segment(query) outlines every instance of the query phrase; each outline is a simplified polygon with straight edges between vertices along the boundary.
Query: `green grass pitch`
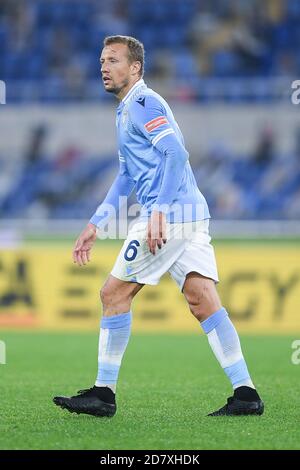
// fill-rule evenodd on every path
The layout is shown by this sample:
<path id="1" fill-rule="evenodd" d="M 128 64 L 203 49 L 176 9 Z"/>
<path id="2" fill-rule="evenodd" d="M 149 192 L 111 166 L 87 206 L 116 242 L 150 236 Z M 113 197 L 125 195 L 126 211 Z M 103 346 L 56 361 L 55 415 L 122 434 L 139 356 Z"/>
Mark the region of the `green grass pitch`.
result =
<path id="1" fill-rule="evenodd" d="M 120 373 L 117 395 L 118 412 L 112 419 L 72 414 L 52 404 L 52 397 L 57 394 L 73 394 L 78 390 L 93 385 L 96 373 L 98 340 L 97 333 L 57 333 L 1 332 L 0 337 L 6 344 L 7 364 L 0 365 L 1 390 L 0 449 L 96 449 L 100 450 L 135 449 L 156 450 L 197 449 L 300 449 L 299 409 L 300 405 L 299 383 L 300 365 L 293 365 L 291 361 L 291 342 L 298 337 L 276 337 L 242 336 L 242 346 L 255 383 L 265 402 L 265 414 L 260 417 L 206 417 L 207 413 L 223 405 L 231 392 L 229 382 L 217 363 L 203 334 L 187 335 L 132 335 Z"/>

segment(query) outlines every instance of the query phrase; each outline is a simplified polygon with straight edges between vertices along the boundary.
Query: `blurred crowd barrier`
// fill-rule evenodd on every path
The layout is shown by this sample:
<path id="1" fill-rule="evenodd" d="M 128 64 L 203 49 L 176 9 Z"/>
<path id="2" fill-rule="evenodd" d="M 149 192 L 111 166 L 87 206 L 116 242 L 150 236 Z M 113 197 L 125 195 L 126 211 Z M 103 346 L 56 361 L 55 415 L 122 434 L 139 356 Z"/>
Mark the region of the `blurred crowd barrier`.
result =
<path id="1" fill-rule="evenodd" d="M 62 330 L 98 330 L 101 313 L 99 293 L 101 287 L 112 267 L 120 247 L 118 243 L 101 242 L 97 245 L 93 253 L 92 262 L 84 267 L 79 267 L 71 262 L 71 245 L 58 243 L 34 245 L 24 248 L 6 250 L 0 256 L 0 326 L 4 328 Z M 255 243 L 247 244 L 217 244 L 216 251 L 220 280 L 218 287 L 223 303 L 239 331 L 243 333 L 285 334 L 300 332 L 300 322 L 298 304 L 300 290 L 299 247 L 295 245 L 282 242 L 270 244 Z M 189 312 L 183 296 L 168 274 L 161 279 L 159 286 L 145 286 L 134 301 L 133 309 L 134 315 L 133 332 L 200 332 L 199 324 Z"/>
<path id="2" fill-rule="evenodd" d="M 64 220 L 79 219 L 88 220 L 104 198 L 117 172 L 118 164 L 114 105 L 89 105 L 64 106 L 5 106 L 5 110 L 0 115 L 0 131 L 5 138 L 0 140 L 0 219 L 47 219 Z M 291 104 L 273 106 L 259 105 L 250 107 L 245 105 L 235 106 L 225 106 L 219 103 L 208 107 L 191 104 L 173 106 L 174 113 L 183 133 L 197 182 L 207 200 L 214 219 L 300 219 L 300 120 L 298 107 Z"/>

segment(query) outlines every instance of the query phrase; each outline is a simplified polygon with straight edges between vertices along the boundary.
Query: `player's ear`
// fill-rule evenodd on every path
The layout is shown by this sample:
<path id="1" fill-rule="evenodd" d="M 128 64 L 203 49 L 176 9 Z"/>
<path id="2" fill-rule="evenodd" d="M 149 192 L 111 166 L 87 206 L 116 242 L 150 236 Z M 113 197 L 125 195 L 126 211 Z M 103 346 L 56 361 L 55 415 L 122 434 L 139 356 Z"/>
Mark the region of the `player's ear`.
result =
<path id="1" fill-rule="evenodd" d="M 141 62 L 137 61 L 136 61 L 132 63 L 131 66 L 132 75 L 135 75 L 140 73 L 141 69 Z"/>

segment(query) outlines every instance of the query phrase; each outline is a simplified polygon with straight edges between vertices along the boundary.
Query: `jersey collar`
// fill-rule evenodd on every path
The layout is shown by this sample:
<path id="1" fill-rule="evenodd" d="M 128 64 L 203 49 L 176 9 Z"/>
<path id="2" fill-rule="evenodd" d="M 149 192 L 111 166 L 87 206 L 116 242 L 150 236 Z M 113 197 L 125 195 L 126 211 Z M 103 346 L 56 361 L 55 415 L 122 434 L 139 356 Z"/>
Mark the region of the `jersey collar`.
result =
<path id="1" fill-rule="evenodd" d="M 128 92 L 124 98 L 122 99 L 120 104 L 126 104 L 130 98 L 140 87 L 145 86 L 146 86 L 144 81 L 143 79 L 139 79 Z"/>

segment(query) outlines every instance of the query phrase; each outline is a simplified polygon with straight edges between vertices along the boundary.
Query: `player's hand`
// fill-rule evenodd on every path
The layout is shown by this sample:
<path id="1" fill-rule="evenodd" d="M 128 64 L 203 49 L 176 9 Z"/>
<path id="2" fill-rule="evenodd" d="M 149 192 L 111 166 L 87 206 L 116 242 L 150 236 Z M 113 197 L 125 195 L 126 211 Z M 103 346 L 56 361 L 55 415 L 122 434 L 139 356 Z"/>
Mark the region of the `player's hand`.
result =
<path id="1" fill-rule="evenodd" d="M 73 251 L 73 259 L 74 263 L 76 263 L 80 266 L 84 265 L 90 261 L 90 253 L 97 236 L 96 233 L 96 226 L 89 223 L 80 235 L 75 244 Z"/>
<path id="2" fill-rule="evenodd" d="M 148 223 L 147 240 L 147 244 L 151 253 L 155 256 L 156 246 L 161 250 L 162 245 L 167 242 L 166 231 L 166 217 L 164 213 L 156 211 L 152 211 L 150 219 Z"/>

